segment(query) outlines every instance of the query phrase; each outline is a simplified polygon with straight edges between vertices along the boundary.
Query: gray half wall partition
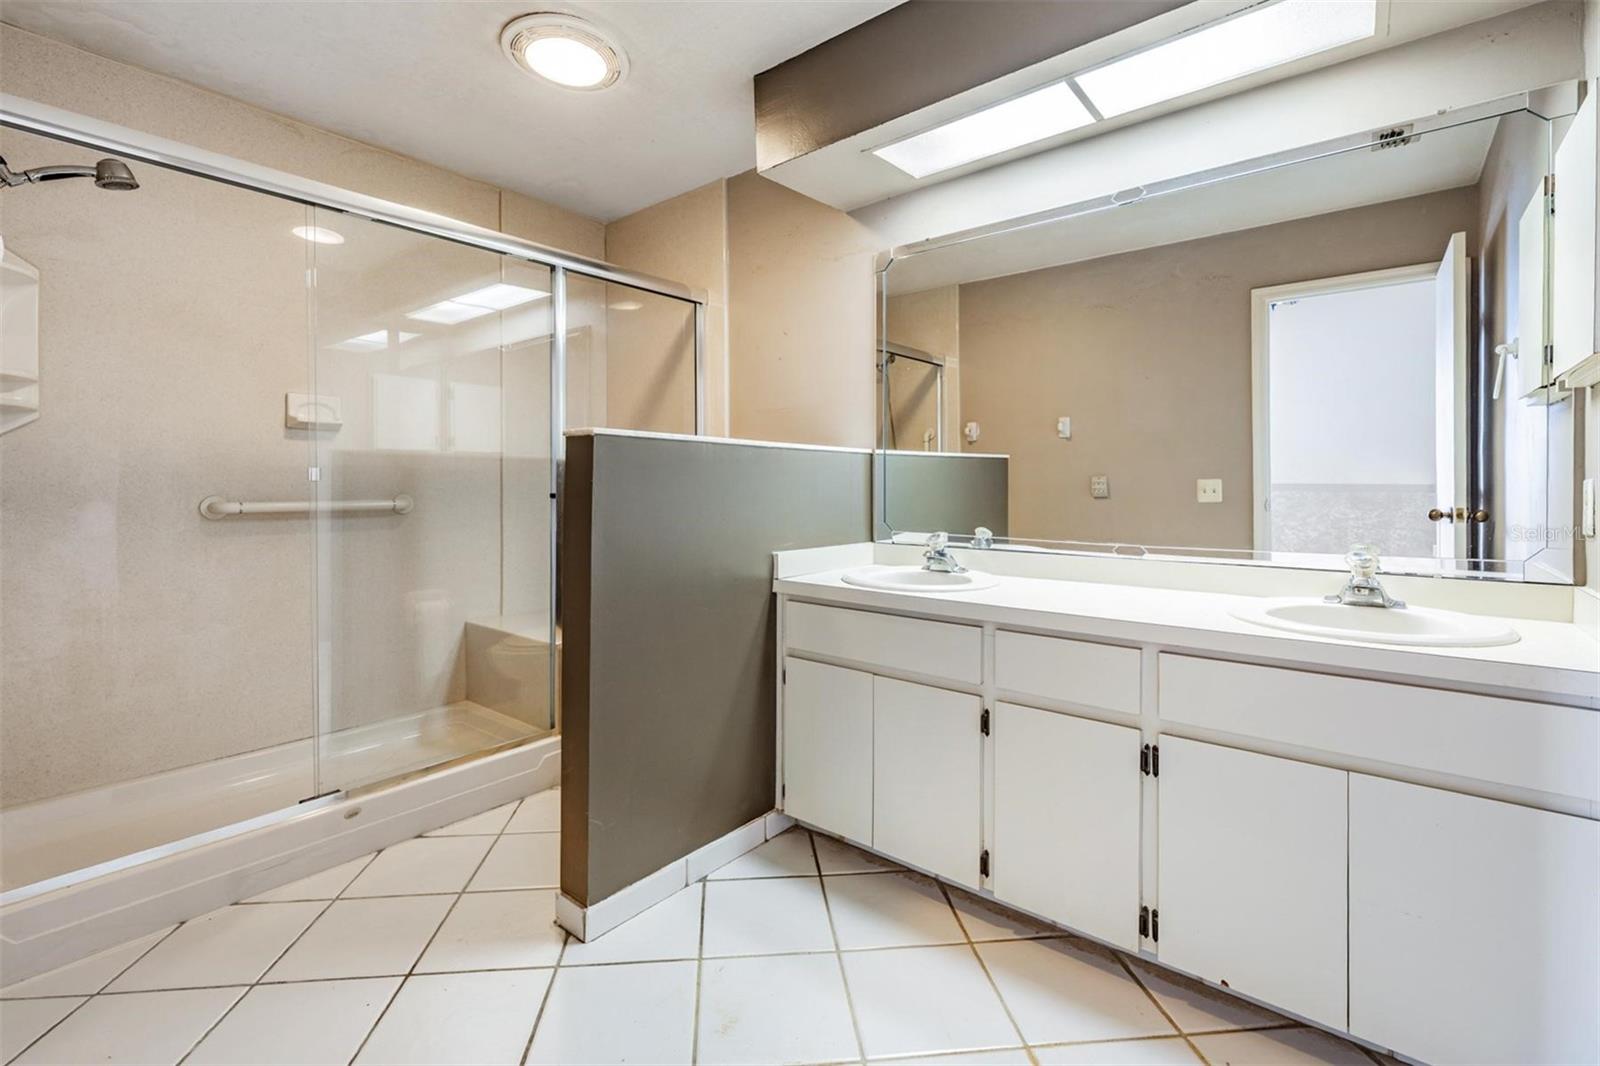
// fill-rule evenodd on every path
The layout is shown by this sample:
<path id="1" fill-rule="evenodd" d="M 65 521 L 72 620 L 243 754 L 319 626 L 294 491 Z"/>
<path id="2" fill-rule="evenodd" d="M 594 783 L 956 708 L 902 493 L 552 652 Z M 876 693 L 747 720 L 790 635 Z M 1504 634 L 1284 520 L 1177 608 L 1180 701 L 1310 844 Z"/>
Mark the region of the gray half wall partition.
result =
<path id="1" fill-rule="evenodd" d="M 872 455 L 869 451 L 598 431 L 569 434 L 562 500 L 562 721 L 561 890 L 577 904 L 590 906 L 772 809 L 775 771 L 775 634 L 770 553 L 781 550 L 870 540 Z M 984 486 L 956 528 L 1003 528 L 1005 460 L 983 464 L 999 478 L 1001 511 L 994 516 L 995 486 Z M 944 460 L 959 475 L 944 491 L 947 499 L 973 484 L 974 459 L 950 455 Z"/>

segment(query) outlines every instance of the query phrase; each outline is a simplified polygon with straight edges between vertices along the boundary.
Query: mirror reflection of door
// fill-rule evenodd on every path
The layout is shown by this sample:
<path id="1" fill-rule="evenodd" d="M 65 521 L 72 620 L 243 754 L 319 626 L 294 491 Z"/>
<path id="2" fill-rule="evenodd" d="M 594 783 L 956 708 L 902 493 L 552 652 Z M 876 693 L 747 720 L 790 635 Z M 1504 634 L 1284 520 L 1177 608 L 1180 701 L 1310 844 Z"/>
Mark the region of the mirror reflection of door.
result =
<path id="1" fill-rule="evenodd" d="M 1453 234 L 1440 264 L 1420 264 L 1254 290 L 1256 427 L 1254 539 L 1256 550 L 1339 555 L 1354 543 L 1374 544 L 1386 555 L 1449 558 L 1465 555 L 1467 522 L 1429 521 L 1435 508 L 1453 519 L 1467 484 L 1467 267 L 1464 233 Z"/>

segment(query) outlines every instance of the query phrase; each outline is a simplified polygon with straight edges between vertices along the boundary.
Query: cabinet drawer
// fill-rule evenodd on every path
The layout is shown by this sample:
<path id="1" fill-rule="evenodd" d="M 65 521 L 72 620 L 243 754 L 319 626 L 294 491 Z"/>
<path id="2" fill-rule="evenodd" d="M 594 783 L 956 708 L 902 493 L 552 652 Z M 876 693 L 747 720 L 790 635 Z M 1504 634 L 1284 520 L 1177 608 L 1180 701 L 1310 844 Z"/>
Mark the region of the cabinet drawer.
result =
<path id="1" fill-rule="evenodd" d="M 976 626 L 945 623 L 790 601 L 786 610 L 784 636 L 786 650 L 807 652 L 855 661 L 870 665 L 977 685 L 982 681 L 982 654 L 981 629 Z"/>
<path id="2" fill-rule="evenodd" d="M 1355 757 L 1365 758 L 1586 800 L 1600 800 L 1600 713 L 1576 708 L 1168 654 L 1162 654 L 1159 669 L 1160 715 L 1164 724 L 1182 723 Z"/>
<path id="3" fill-rule="evenodd" d="M 995 682 L 1000 690 L 1095 708 L 1137 715 L 1140 711 L 1140 654 L 1139 650 L 1067 639 L 1001 631 L 996 634 L 995 655 Z"/>

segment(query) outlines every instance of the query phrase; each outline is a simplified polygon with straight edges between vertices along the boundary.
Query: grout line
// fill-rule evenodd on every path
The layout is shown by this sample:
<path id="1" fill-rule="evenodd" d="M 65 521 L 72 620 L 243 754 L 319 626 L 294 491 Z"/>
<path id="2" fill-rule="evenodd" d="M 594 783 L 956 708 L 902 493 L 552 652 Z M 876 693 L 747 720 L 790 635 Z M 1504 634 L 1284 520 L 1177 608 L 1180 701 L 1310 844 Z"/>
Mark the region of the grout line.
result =
<path id="1" fill-rule="evenodd" d="M 530 1055 L 534 1040 L 554 990 L 556 979 L 560 972 L 566 949 L 573 939 L 570 934 L 562 929 L 563 937 L 555 965 L 551 969 L 551 973 L 538 1007 L 518 1065 L 526 1063 Z"/>
<path id="2" fill-rule="evenodd" d="M 352 1063 L 360 1054 L 383 1021 L 403 990 L 415 974 L 417 966 L 434 942 L 465 894 L 467 887 L 477 875 L 503 835 L 505 829 L 527 798 L 523 797 L 512 811 L 500 833 L 495 834 L 494 838 L 462 882 L 462 888 L 454 894 L 454 898 L 423 946 L 413 959 L 405 974 L 363 1038 L 351 1058 Z M 356 879 L 352 879 L 346 890 L 355 884 Z M 351 899 L 376 897 L 350 897 Z M 410 839 L 423 839 L 419 836 Z"/>
<path id="3" fill-rule="evenodd" d="M 1196 1056 L 1200 1062 L 1210 1066 L 1210 1061 L 1184 1031 L 1150 988 L 1142 981 L 1126 956 L 1121 952 L 1112 951 L 1112 954 L 1136 986 L 1143 991 L 1149 1000 L 1187 1046 Z"/>
<path id="4" fill-rule="evenodd" d="M 959 910 L 955 907 L 948 887 L 941 881 L 935 880 L 935 884 L 938 888 L 965 939 L 965 943 L 978 963 L 997 998 L 1007 1018 L 1025 1049 L 1025 1054 L 1032 1066 L 1038 1066 L 1038 1061 L 1031 1048 L 1027 1048 L 1027 1039 L 1005 999 L 993 975 L 960 918 Z"/>
<path id="5" fill-rule="evenodd" d="M 820 859 L 817 849 L 815 835 L 807 832 L 812 852 L 813 862 L 817 870 L 817 879 L 824 903 L 831 936 L 834 946 L 833 951 L 839 971 L 845 996 L 846 1005 L 858 1053 L 858 1061 L 865 1063 L 866 1058 L 860 1023 L 854 1003 L 844 962 L 843 954 L 840 947 L 827 889 L 827 877 L 821 874 Z"/>
<path id="6" fill-rule="evenodd" d="M 98 991 L 85 995 L 80 1003 L 8 1059 L 7 1063 L 13 1062 L 69 1019 L 142 960 L 186 923 L 179 922 L 151 943 L 148 947 L 101 985 Z M 38 998 L 76 998 L 75 996 L 61 997 L 17 997 L 21 999 Z M 104 950 L 114 950 L 115 946 Z"/>
<path id="7" fill-rule="evenodd" d="M 316 914 L 264 968 L 248 984 L 241 993 L 196 1040 L 192 1042 L 189 1048 L 178 1061 L 180 1065 L 187 1060 L 206 1038 L 227 1019 L 249 993 L 332 907 L 334 900 L 324 902 Z"/>
<path id="8" fill-rule="evenodd" d="M 699 925 L 695 966 L 696 966 L 691 1038 L 691 1064 L 697 1064 L 699 1060 L 699 1029 L 704 961 L 705 922 L 708 894 L 705 879 L 699 881 L 701 899 Z"/>

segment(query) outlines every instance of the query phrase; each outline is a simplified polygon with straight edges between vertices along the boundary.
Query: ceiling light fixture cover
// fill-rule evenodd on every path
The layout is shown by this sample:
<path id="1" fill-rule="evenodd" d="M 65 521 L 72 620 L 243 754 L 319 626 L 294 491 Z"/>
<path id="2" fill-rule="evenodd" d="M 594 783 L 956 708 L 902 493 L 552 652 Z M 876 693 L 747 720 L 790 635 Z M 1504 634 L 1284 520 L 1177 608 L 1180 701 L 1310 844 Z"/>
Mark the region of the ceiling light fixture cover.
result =
<path id="1" fill-rule="evenodd" d="M 1079 87 L 1104 117 L 1114 117 L 1373 36 L 1377 28 L 1377 0 L 1281 0 L 1263 4 L 1073 76 Z"/>
<path id="2" fill-rule="evenodd" d="M 522 16 L 509 22 L 501 31 L 501 46 L 506 55 L 523 70 L 563 88 L 581 91 L 601 90 L 616 84 L 628 72 L 626 53 L 589 22 L 566 14 L 546 12 Z"/>
<path id="3" fill-rule="evenodd" d="M 916 179 L 1010 150 L 1090 124 L 1095 119 L 1065 82 L 1053 83 L 891 144 L 873 149 L 873 153 Z"/>

